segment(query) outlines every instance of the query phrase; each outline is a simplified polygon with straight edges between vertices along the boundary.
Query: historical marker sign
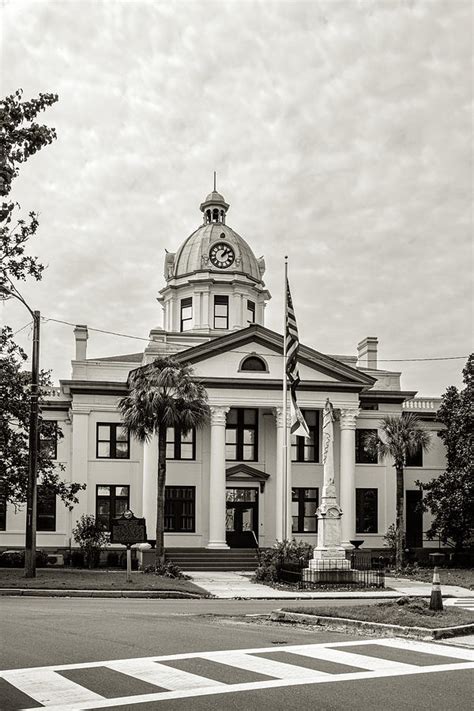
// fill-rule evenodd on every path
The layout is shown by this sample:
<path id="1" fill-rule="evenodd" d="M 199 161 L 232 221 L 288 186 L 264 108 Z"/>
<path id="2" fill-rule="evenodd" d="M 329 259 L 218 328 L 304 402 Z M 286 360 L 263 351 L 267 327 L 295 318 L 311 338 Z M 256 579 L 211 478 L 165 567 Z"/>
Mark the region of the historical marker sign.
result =
<path id="1" fill-rule="evenodd" d="M 125 511 L 121 517 L 113 519 L 111 535 L 111 543 L 116 544 L 120 544 L 128 546 L 137 543 L 143 543 L 147 541 L 146 530 L 146 523 L 144 518 L 139 518 L 135 517 L 132 511 Z"/>

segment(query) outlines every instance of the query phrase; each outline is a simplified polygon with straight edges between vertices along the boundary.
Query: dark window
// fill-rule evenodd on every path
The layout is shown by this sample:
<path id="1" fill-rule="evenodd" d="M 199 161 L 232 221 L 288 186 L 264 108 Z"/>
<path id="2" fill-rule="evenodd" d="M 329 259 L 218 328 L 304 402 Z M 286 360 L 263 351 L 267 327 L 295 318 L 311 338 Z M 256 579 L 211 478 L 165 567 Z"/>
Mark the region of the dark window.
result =
<path id="1" fill-rule="evenodd" d="M 249 300 L 247 300 L 247 323 L 251 324 L 256 322 L 255 321 L 255 303 Z"/>
<path id="2" fill-rule="evenodd" d="M 258 460 L 258 409 L 241 409 L 231 408 L 228 413 L 226 427 L 226 459 L 230 461 L 254 461 Z"/>
<path id="3" fill-rule="evenodd" d="M 360 404 L 360 409 L 363 410 L 370 410 L 375 411 L 379 409 L 379 407 L 378 403 L 365 402 L 361 401 Z"/>
<path id="4" fill-rule="evenodd" d="M 318 507 L 319 493 L 318 488 L 292 488 L 292 533 L 308 533 L 317 531 L 317 521 L 316 512 Z"/>
<path id="5" fill-rule="evenodd" d="M 245 358 L 241 365 L 240 371 L 252 371 L 267 372 L 267 367 L 264 361 L 260 357 L 256 356 L 250 356 Z"/>
<path id="6" fill-rule="evenodd" d="M 175 486 L 166 486 L 165 491 L 165 519 L 164 530 L 168 532 L 195 532 L 195 487 Z"/>
<path id="7" fill-rule="evenodd" d="M 97 423 L 97 447 L 96 454 L 97 458 L 118 459 L 129 459 L 130 455 L 130 441 L 129 430 L 120 423 Z"/>
<path id="8" fill-rule="evenodd" d="M 378 462 L 377 454 L 370 451 L 367 445 L 367 439 L 371 436 L 378 433 L 376 429 L 357 429 L 355 433 L 356 453 L 356 463 L 362 463 L 377 464 Z"/>
<path id="9" fill-rule="evenodd" d="M 182 299 L 180 303 L 180 332 L 186 331 L 192 328 L 193 309 L 192 304 L 192 297 L 187 297 L 189 298 Z"/>
<path id="10" fill-rule="evenodd" d="M 112 525 L 112 519 L 121 516 L 129 507 L 129 497 L 130 487 L 121 485 L 97 485 L 96 492 L 96 521 L 103 531 L 111 531 Z"/>
<path id="11" fill-rule="evenodd" d="M 423 467 L 423 451 L 420 445 L 412 455 L 407 452 L 406 457 L 406 467 Z"/>
<path id="12" fill-rule="evenodd" d="M 228 329 L 228 313 L 229 309 L 228 296 L 226 295 L 215 295 L 214 298 L 214 329 Z"/>
<path id="13" fill-rule="evenodd" d="M 178 428 L 167 428 L 166 454 L 166 458 L 170 460 L 195 460 L 195 429 L 190 430 L 186 435 Z"/>
<path id="14" fill-rule="evenodd" d="M 356 488 L 356 533 L 378 533 L 378 489 L 374 488 Z"/>
<path id="15" fill-rule="evenodd" d="M 7 506 L 6 495 L 2 490 L 0 493 L 0 530 L 5 532 L 6 528 L 6 520 Z"/>
<path id="16" fill-rule="evenodd" d="M 57 438 L 58 436 L 57 421 L 48 421 L 42 420 L 40 427 L 39 437 L 41 454 L 53 460 L 57 458 Z"/>
<path id="17" fill-rule="evenodd" d="M 310 438 L 306 438 L 302 436 L 291 435 L 292 462 L 319 462 L 319 411 L 315 410 L 303 410 L 302 413 L 308 426 Z"/>
<path id="18" fill-rule="evenodd" d="M 48 487 L 43 485 L 38 485 L 37 490 L 37 510 L 36 521 L 37 531 L 56 531 L 56 495 L 54 491 Z"/>

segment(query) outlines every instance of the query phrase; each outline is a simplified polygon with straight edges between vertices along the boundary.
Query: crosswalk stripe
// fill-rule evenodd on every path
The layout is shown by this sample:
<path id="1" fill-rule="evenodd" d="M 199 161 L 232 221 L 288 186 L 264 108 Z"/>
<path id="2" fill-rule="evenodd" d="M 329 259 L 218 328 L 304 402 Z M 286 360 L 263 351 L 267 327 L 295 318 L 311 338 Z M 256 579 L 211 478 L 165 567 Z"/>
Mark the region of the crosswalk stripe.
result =
<path id="1" fill-rule="evenodd" d="M 221 694 L 233 693 L 241 691 L 253 691 L 263 689 L 271 689 L 311 684 L 366 680 L 404 675 L 414 675 L 465 670 L 470 670 L 474 668 L 472 663 L 466 662 L 429 666 L 414 666 L 403 672 L 394 668 L 381 671 L 364 671 L 337 675 L 331 674 L 321 675 L 310 680 L 290 679 L 278 679 L 266 681 L 224 685 L 220 687 L 208 687 L 197 689 L 146 694 L 139 696 L 132 696 L 109 699 L 101 701 L 63 706 L 50 707 L 47 711 L 89 711 L 97 709 L 131 705 L 143 703 Z M 23 711 L 38 711 L 37 707 L 32 707 Z"/>
<path id="2" fill-rule="evenodd" d="M 196 652 L 156 657 L 126 659 L 1 671 L 0 676 L 50 711 L 82 711 L 183 698 L 310 684 L 363 680 L 403 675 L 424 674 L 470 669 L 474 668 L 474 654 L 472 650 L 443 644 L 398 638 L 371 638 L 354 641 L 276 646 L 261 648 Z M 94 668 L 100 666 L 155 685 L 156 692 L 111 698 L 106 698 L 62 676 L 59 671 Z M 192 659 L 210 661 L 225 666 L 269 676 L 274 679 L 243 682 L 232 681 L 232 672 L 229 673 L 229 684 L 169 666 L 167 662 Z M 366 645 L 383 646 L 400 650 L 403 659 L 403 650 L 445 657 L 446 663 L 425 665 L 409 664 L 364 654 Z M 301 655 L 305 657 L 353 667 L 354 671 L 335 674 L 307 668 L 294 663 L 294 657 L 285 659 L 285 653 Z M 281 661 L 258 655 L 272 652 L 282 654 Z M 33 705 L 29 711 L 39 707 Z"/>
<path id="3" fill-rule="evenodd" d="M 196 689 L 204 687 L 221 686 L 225 686 L 224 683 L 200 676 L 152 661 L 132 660 L 122 661 L 116 663 L 110 662 L 105 665 L 108 668 L 156 685 L 169 690 L 175 691 L 187 689 Z"/>
<path id="4" fill-rule="evenodd" d="M 381 671 L 389 669 L 398 670 L 403 672 L 411 669 L 413 665 L 359 654 L 326 648 L 324 649 L 315 649 L 304 645 L 294 650 L 295 653 L 315 659 L 325 660 L 350 666 L 375 671 Z"/>
<path id="5" fill-rule="evenodd" d="M 101 701 L 104 697 L 62 676 L 51 670 L 47 671 L 31 669 L 24 669 L 16 672 L 12 671 L 2 675 L 4 679 L 21 691 L 45 706 L 67 705 L 92 701 Z"/>
<path id="6" fill-rule="evenodd" d="M 262 657 L 253 656 L 249 654 L 242 653 L 238 652 L 217 652 L 202 654 L 203 658 L 248 671 L 255 672 L 279 679 L 290 679 L 311 680 L 322 675 L 327 676 L 326 672 L 312 670 L 287 663 L 270 660 Z"/>
<path id="7" fill-rule="evenodd" d="M 466 648 L 457 648 L 453 646 L 442 645 L 438 643 L 433 643 L 399 638 L 377 640 L 376 644 L 379 645 L 405 650 L 412 650 L 416 652 L 420 652 L 429 654 L 472 662 L 474 661 L 474 651 Z"/>

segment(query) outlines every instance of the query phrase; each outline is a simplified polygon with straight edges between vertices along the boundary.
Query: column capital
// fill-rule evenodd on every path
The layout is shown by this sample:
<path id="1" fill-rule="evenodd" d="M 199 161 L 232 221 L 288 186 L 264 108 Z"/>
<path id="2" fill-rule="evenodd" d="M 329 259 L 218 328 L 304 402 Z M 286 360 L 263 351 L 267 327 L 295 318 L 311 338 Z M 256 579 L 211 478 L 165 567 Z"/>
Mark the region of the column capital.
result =
<path id="1" fill-rule="evenodd" d="M 353 429 L 354 431 L 356 428 L 356 420 L 359 414 L 360 410 L 357 408 L 348 408 L 346 409 L 341 409 L 340 424 L 341 430 Z"/>
<path id="2" fill-rule="evenodd" d="M 230 408 L 228 406 L 224 406 L 210 405 L 211 422 L 211 426 L 226 426 L 226 415 Z"/>
<path id="3" fill-rule="evenodd" d="M 283 412 L 284 410 L 282 406 L 278 406 L 273 408 L 273 412 L 276 420 L 276 426 L 283 428 L 284 426 L 284 421 Z M 289 406 L 287 409 L 287 427 L 291 427 L 291 414 Z"/>

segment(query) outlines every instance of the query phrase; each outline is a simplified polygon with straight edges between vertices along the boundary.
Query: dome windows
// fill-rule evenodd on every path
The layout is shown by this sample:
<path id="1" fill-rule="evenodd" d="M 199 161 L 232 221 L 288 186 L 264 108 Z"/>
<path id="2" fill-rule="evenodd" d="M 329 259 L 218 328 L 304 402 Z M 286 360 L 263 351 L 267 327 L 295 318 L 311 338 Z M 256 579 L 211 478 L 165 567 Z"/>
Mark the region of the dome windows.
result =
<path id="1" fill-rule="evenodd" d="M 256 354 L 251 354 L 245 357 L 241 362 L 239 367 L 239 371 L 256 372 L 269 372 L 267 364 L 264 359 Z"/>

